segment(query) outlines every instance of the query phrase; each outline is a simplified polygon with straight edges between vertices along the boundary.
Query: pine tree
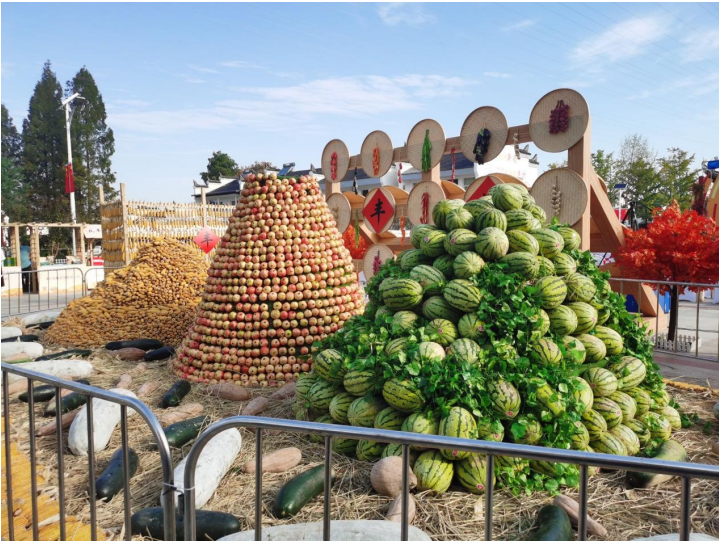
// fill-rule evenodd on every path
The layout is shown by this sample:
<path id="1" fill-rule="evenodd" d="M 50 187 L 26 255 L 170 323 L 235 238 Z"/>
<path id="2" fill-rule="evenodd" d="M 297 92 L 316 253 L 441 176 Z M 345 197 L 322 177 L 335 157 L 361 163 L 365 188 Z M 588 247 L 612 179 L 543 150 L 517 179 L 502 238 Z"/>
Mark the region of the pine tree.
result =
<path id="1" fill-rule="evenodd" d="M 238 172 L 239 166 L 228 154 L 221 151 L 215 151 L 208 160 L 207 170 L 199 173 L 203 181 L 216 180 L 221 176 L 227 176 L 236 175 Z"/>
<path id="2" fill-rule="evenodd" d="M 66 95 L 78 93 L 86 100 L 74 112 L 71 128 L 71 132 L 77 208 L 77 221 L 82 222 L 100 222 L 99 189 L 102 186 L 106 200 L 112 199 L 117 194 L 113 185 L 117 179 L 111 168 L 111 158 L 114 153 L 114 133 L 106 124 L 107 114 L 102 96 L 91 74 L 84 66 L 66 86 Z"/>
<path id="3" fill-rule="evenodd" d="M 670 205 L 672 201 L 676 200 L 679 204 L 682 210 L 688 209 L 691 205 L 693 198 L 691 186 L 700 170 L 691 167 L 695 160 L 695 155 L 689 155 L 688 152 L 678 148 L 668 148 L 669 156 L 658 159 L 659 171 L 659 175 L 662 185 L 662 201 L 660 202 L 663 207 Z"/>
<path id="4" fill-rule="evenodd" d="M 37 84 L 29 103 L 28 117 L 24 120 L 22 138 L 23 142 L 22 169 L 28 193 L 28 203 L 33 220 L 66 222 L 70 221 L 70 210 L 65 190 L 64 169 L 66 158 L 66 150 L 64 116 L 60 109 L 63 95 L 61 86 L 47 61 L 44 66 L 41 78 Z"/>
<path id="5" fill-rule="evenodd" d="M 22 151 L 22 139 L 15 126 L 6 107 L 2 103 L 2 136 L 1 169 L 2 181 L 1 185 L 2 205 L 2 214 L 14 222 L 20 222 L 28 219 L 28 209 L 25 188 L 22 181 L 22 172 L 20 168 L 20 162 Z"/>
<path id="6" fill-rule="evenodd" d="M 4 104 L 1 105 L 2 121 L 2 158 L 8 158 L 16 161 L 20 159 L 22 147 L 22 139 L 15 126 L 9 112 Z"/>

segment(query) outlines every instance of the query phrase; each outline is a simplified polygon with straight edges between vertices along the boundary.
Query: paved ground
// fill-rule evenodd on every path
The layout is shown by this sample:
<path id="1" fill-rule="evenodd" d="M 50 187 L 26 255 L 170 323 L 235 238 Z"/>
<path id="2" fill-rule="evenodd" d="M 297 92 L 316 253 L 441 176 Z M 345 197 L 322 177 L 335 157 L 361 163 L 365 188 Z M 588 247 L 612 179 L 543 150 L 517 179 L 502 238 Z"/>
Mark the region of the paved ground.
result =
<path id="1" fill-rule="evenodd" d="M 654 356 L 654 360 L 660 367 L 663 376 L 668 379 L 706 386 L 719 389 L 719 362 L 699 360 L 687 357 L 664 353 L 655 351 Z"/>
<path id="2" fill-rule="evenodd" d="M 1 302 L 3 319 L 20 315 L 65 307 L 68 304 L 74 299 L 82 297 L 81 292 L 76 292 L 74 298 L 71 293 L 66 296 L 64 294 L 60 296 L 52 296 L 33 294 L 24 294 L 23 296 L 3 297 Z"/>

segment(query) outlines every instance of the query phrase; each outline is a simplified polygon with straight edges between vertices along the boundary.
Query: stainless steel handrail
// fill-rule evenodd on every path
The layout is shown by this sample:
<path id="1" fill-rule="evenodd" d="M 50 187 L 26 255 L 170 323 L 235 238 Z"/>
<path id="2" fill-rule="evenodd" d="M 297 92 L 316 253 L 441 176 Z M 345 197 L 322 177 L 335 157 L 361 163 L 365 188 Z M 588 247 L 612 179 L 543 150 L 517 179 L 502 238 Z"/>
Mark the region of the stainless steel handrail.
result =
<path id="1" fill-rule="evenodd" d="M 22 282 L 23 276 L 27 276 L 30 281 L 34 275 L 39 282 L 40 275 L 44 274 L 50 277 L 54 273 L 56 287 L 54 295 L 49 288 L 43 293 L 23 292 L 16 296 L 8 296 L 2 299 L 7 307 L 7 316 L 26 314 L 63 307 L 70 302 L 85 295 L 85 277 L 80 267 L 69 267 L 55 268 L 48 266 L 44 268 L 25 271 L 4 271 L 3 274 L 9 286 L 12 276 L 18 276 L 18 284 L 22 292 Z M 65 287 L 61 295 L 59 287 L 61 284 Z M 27 307 L 23 307 L 23 301 L 27 301 Z M 72 291 L 67 290 L 70 285 Z"/>
<path id="2" fill-rule="evenodd" d="M 37 498 L 35 472 L 35 427 L 34 401 L 32 392 L 34 380 L 56 386 L 55 400 L 56 404 L 58 471 L 61 539 L 65 539 L 65 505 L 63 465 L 63 434 L 61 426 L 61 416 L 60 389 L 67 389 L 87 395 L 89 485 L 91 525 L 91 539 L 96 540 L 96 523 L 94 461 L 94 433 L 92 399 L 97 398 L 119 404 L 121 408 L 121 422 L 123 458 L 124 466 L 129 464 L 129 451 L 127 435 L 127 407 L 132 408 L 143 418 L 152 432 L 159 453 L 163 471 L 163 488 L 161 502 L 163 508 L 165 540 L 175 540 L 175 508 L 173 496 L 174 486 L 174 474 L 171 451 L 161 424 L 147 405 L 140 400 L 95 387 L 59 378 L 15 365 L 1 363 L 5 441 L 7 492 L 8 509 L 12 509 L 12 476 L 10 447 L 9 384 L 8 374 L 14 374 L 27 379 L 30 438 L 31 482 L 33 486 L 32 504 L 33 520 L 33 539 L 37 540 Z M 130 512 L 129 469 L 124 468 L 125 506 L 124 523 L 126 540 L 131 540 Z M 8 514 L 9 539 L 14 541 L 14 529 L 12 514 Z"/>
<path id="3" fill-rule="evenodd" d="M 208 427 L 196 440 L 186 458 L 183 499 L 185 540 L 196 540 L 195 505 L 195 469 L 200 455 L 205 446 L 214 436 L 228 429 L 242 427 L 255 429 L 257 441 L 256 452 L 255 540 L 261 540 L 262 438 L 262 429 L 277 429 L 325 436 L 325 478 L 323 540 L 330 540 L 330 505 L 331 491 L 327 481 L 332 459 L 331 442 L 332 437 L 360 439 L 399 444 L 403 445 L 403 475 L 401 532 L 403 541 L 408 539 L 407 501 L 408 497 L 409 445 L 418 445 L 426 447 L 454 449 L 487 455 L 487 476 L 485 486 L 485 540 L 492 540 L 492 511 L 494 464 L 494 456 L 498 455 L 575 464 L 580 466 L 579 537 L 585 541 L 587 534 L 587 467 L 592 466 L 682 476 L 681 540 L 688 540 L 690 531 L 690 516 L 689 511 L 691 478 L 704 478 L 719 481 L 719 466 L 686 463 L 653 459 L 566 450 L 536 446 L 468 439 L 358 427 L 249 416 L 227 418 Z"/>

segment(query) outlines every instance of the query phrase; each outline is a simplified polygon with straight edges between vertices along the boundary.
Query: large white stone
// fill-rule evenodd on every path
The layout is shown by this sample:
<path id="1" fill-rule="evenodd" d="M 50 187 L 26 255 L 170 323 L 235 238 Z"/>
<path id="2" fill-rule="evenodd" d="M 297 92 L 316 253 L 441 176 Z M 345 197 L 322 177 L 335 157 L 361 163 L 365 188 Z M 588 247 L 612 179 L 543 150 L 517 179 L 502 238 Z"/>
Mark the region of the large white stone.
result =
<path id="1" fill-rule="evenodd" d="M 29 359 L 34 359 L 42 355 L 45 350 L 41 344 L 33 342 L 9 342 L 2 344 L 0 358 L 4 360 L 9 357 L 21 353 L 26 354 Z"/>
<path id="2" fill-rule="evenodd" d="M 370 541 L 401 540 L 401 527 L 400 523 L 382 520 L 337 520 L 331 522 L 330 539 L 336 541 Z M 273 541 L 314 541 L 323 539 L 323 522 L 314 522 L 268 527 L 262 527 L 262 540 Z M 251 541 L 255 539 L 254 530 L 250 530 L 232 534 L 220 539 L 222 541 Z M 430 537 L 421 530 L 409 525 L 409 541 L 431 541 Z"/>
<path id="3" fill-rule="evenodd" d="M 27 326 L 53 321 L 61 314 L 61 310 L 55 310 L 53 311 L 46 311 L 44 312 L 31 314 L 22 318 L 23 325 L 27 327 Z"/>
<path id="4" fill-rule="evenodd" d="M 0 328 L 1 332 L 1 339 L 13 338 L 22 335 L 22 330 L 16 327 L 7 326 Z"/>

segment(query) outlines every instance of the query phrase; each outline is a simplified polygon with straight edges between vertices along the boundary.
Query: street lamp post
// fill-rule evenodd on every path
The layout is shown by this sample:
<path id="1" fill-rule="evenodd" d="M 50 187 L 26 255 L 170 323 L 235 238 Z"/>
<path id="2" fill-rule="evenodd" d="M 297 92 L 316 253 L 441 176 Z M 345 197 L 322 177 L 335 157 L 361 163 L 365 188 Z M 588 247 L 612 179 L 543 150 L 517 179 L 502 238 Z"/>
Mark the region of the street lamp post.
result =
<path id="1" fill-rule="evenodd" d="M 65 112 L 65 116 L 68 156 L 68 160 L 66 168 L 66 187 L 69 193 L 70 199 L 71 220 L 73 224 L 76 224 L 76 212 L 74 186 L 74 182 L 68 184 L 68 178 L 72 179 L 74 175 L 73 168 L 71 142 L 71 124 L 74 111 L 72 104 L 74 100 L 86 100 L 78 94 L 80 93 L 75 93 L 62 102 L 62 107 Z M 76 256 L 76 241 L 75 232 L 73 228 L 72 240 L 73 250 L 73 256 Z"/>

